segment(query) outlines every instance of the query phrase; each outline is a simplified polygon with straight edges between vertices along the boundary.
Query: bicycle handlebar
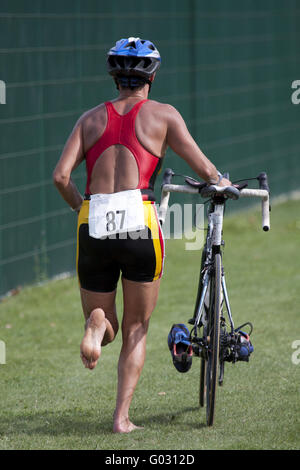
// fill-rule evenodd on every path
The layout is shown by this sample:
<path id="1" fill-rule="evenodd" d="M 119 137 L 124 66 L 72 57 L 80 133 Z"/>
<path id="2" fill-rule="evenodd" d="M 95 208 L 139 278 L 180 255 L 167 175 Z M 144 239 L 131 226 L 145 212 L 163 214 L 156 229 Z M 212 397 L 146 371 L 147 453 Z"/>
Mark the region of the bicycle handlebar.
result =
<path id="1" fill-rule="evenodd" d="M 244 189 L 238 190 L 235 186 L 222 187 L 215 185 L 208 185 L 203 188 L 203 185 L 193 187 L 188 185 L 177 185 L 171 184 L 171 179 L 174 174 L 171 169 L 166 169 L 164 174 L 162 187 L 161 202 L 159 209 L 159 220 L 161 225 L 164 223 L 168 207 L 169 198 L 171 192 L 185 193 L 190 194 L 200 194 L 204 197 L 208 197 L 217 194 L 224 194 L 228 197 L 234 199 L 238 199 L 238 197 L 259 197 L 262 201 L 262 227 L 264 231 L 269 231 L 270 227 L 270 221 L 269 188 L 266 173 L 261 173 L 258 178 L 260 189 Z"/>
<path id="2" fill-rule="evenodd" d="M 270 229 L 270 213 L 269 192 L 265 189 L 242 189 L 240 192 L 240 197 L 260 197 L 262 200 L 262 227 L 264 231 L 269 231 Z"/>

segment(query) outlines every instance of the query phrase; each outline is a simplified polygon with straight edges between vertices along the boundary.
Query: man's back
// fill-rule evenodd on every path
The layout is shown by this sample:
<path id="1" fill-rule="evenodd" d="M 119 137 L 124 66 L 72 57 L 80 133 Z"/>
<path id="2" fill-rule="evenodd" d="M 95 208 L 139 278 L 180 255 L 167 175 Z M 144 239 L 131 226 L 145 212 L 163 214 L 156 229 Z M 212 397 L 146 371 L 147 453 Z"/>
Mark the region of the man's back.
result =
<path id="1" fill-rule="evenodd" d="M 139 178 L 139 166 L 137 161 L 131 150 L 126 146 L 112 141 L 110 145 L 105 148 L 101 155 L 97 155 L 97 159 L 93 166 L 90 178 L 89 186 L 91 193 L 110 193 L 130 189 L 134 189 L 138 186 Z M 133 122 L 133 127 L 124 131 L 132 135 L 127 137 L 134 139 L 136 137 L 141 146 L 140 153 L 144 149 L 153 156 L 159 159 L 164 156 L 166 149 L 166 140 L 168 125 L 168 115 L 170 112 L 170 106 L 151 100 L 144 101 L 139 109 Z M 85 156 L 89 155 L 89 151 L 99 142 L 100 144 L 105 132 L 109 131 L 109 127 L 115 124 L 108 119 L 108 110 L 106 104 L 102 104 L 84 114 L 82 118 L 82 125 L 83 147 Z M 141 99 L 136 97 L 127 97 L 129 98 L 113 100 L 111 104 L 113 108 L 112 113 L 126 118 L 137 105 L 141 103 Z M 146 154 L 143 158 L 150 158 Z"/>

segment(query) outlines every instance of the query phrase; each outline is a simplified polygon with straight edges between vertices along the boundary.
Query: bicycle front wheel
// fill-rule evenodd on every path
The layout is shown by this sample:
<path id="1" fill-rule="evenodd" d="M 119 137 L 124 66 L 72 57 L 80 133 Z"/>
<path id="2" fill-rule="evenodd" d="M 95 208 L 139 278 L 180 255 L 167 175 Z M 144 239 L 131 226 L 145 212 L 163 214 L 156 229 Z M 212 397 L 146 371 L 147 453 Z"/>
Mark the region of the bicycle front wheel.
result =
<path id="1" fill-rule="evenodd" d="M 200 378 L 199 397 L 199 406 L 202 407 L 203 407 L 205 403 L 206 383 L 206 360 L 203 358 L 201 358 L 200 361 Z"/>
<path id="2" fill-rule="evenodd" d="M 207 338 L 208 346 L 208 355 L 206 375 L 206 409 L 207 425 L 212 427 L 214 419 L 217 383 L 219 356 L 220 323 L 221 303 L 221 272 L 222 268 L 221 261 L 221 256 L 218 252 L 214 257 L 214 266 L 210 286 L 210 299 L 208 321 L 208 334 Z"/>
<path id="3" fill-rule="evenodd" d="M 206 359 L 202 357 L 200 359 L 200 372 L 199 395 L 199 406 L 203 408 L 205 404 L 206 384 Z M 194 314 L 194 318 L 198 310 L 201 295 L 202 291 L 202 283 L 204 264 L 206 259 L 207 253 L 205 246 L 202 253 L 201 264 L 200 275 L 199 280 L 198 291 Z M 203 336 L 206 336 L 206 330 L 203 326 Z M 205 305 L 203 308 L 206 309 Z"/>

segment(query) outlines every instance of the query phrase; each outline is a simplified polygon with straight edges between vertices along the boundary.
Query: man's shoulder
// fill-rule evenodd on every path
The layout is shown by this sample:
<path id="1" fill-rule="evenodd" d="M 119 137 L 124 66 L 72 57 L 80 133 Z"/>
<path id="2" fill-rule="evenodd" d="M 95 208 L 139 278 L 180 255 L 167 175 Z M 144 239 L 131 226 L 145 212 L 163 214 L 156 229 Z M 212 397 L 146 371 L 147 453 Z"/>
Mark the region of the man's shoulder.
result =
<path id="1" fill-rule="evenodd" d="M 147 100 L 146 105 L 147 103 L 147 109 L 154 112 L 158 113 L 162 116 L 167 117 L 173 117 L 179 114 L 177 110 L 173 105 L 153 100 Z"/>
<path id="2" fill-rule="evenodd" d="M 167 103 L 162 102 L 154 100 L 150 100 L 150 99 L 146 102 L 148 106 L 153 106 L 151 107 L 156 108 L 162 110 L 166 110 L 166 111 L 170 110 L 175 109 L 173 106 Z"/>
<path id="3" fill-rule="evenodd" d="M 105 109 L 105 103 L 102 103 L 86 111 L 80 116 L 79 121 L 79 122 L 84 123 L 87 121 L 92 120 L 95 118 L 99 118 L 100 115 L 103 114 L 103 113 Z"/>

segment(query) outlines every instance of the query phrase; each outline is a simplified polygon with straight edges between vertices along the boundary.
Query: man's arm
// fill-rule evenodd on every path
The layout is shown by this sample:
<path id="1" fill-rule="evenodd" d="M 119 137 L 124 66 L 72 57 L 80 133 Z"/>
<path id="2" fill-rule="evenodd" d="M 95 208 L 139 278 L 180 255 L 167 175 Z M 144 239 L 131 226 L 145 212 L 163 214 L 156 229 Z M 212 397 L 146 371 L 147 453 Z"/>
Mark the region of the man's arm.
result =
<path id="1" fill-rule="evenodd" d="M 212 184 L 217 184 L 218 181 L 220 186 L 225 186 L 232 185 L 230 181 L 224 178 L 220 182 L 219 181 L 219 175 L 215 166 L 204 154 L 200 149 L 190 134 L 185 123 L 185 122 L 179 112 L 173 106 L 168 106 L 168 114 L 167 118 L 168 122 L 167 139 L 167 145 L 169 145 L 174 152 L 184 159 L 195 172 L 205 181 Z"/>
<path id="2" fill-rule="evenodd" d="M 53 173 L 53 182 L 63 198 L 70 206 L 75 211 L 79 212 L 83 199 L 76 186 L 71 178 L 71 173 L 84 159 L 82 131 L 82 120 L 79 119 L 66 143 L 60 158 Z"/>

